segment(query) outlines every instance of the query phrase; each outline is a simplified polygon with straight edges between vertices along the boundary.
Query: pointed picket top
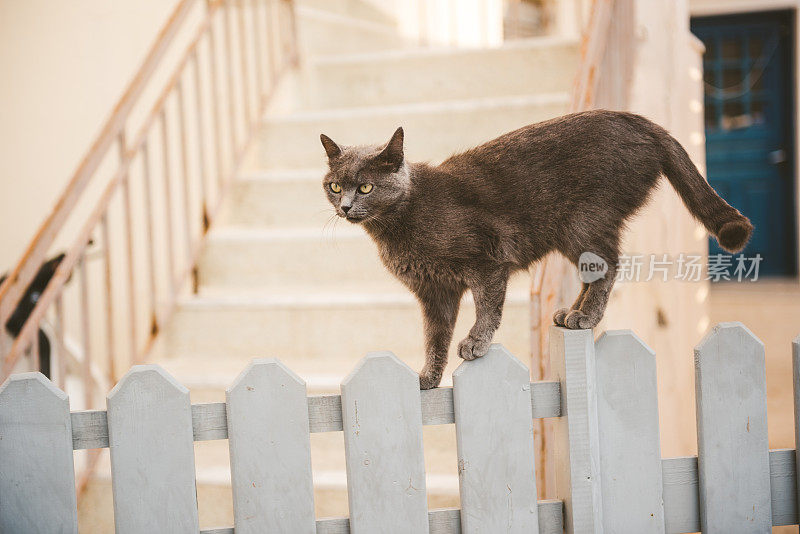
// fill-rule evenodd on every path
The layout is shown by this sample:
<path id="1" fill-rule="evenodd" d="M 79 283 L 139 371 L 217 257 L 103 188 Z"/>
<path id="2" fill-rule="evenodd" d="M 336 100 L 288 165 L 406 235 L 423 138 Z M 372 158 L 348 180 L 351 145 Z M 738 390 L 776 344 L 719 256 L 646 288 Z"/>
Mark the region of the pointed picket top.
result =
<path id="1" fill-rule="evenodd" d="M 632 357 L 636 359 L 655 358 L 655 353 L 634 331 L 627 329 L 604 331 L 596 340 L 596 348 L 607 343 L 614 344 L 610 346 L 618 347 L 619 352 L 610 353 L 613 355 L 622 355 L 628 359 Z"/>
<path id="2" fill-rule="evenodd" d="M 723 322 L 714 326 L 703 338 L 695 348 L 695 354 L 697 355 L 713 347 L 717 347 L 721 350 L 736 348 L 735 353 L 745 354 L 746 352 L 737 349 L 742 346 L 764 349 L 764 345 L 762 341 L 749 330 L 745 325 L 740 322 Z"/>
<path id="3" fill-rule="evenodd" d="M 121 391 L 140 383 L 150 381 L 154 384 L 149 377 L 153 375 L 161 378 L 165 383 L 170 385 L 179 393 L 189 395 L 189 390 L 168 373 L 160 366 L 155 364 L 134 365 L 110 391 L 106 397 L 110 401 L 121 393 Z"/>
<path id="4" fill-rule="evenodd" d="M 459 378 L 463 380 L 471 375 L 481 375 L 486 372 L 501 373 L 517 373 L 524 372 L 529 378 L 530 374 L 529 368 L 517 358 L 500 343 L 491 344 L 487 354 L 482 357 L 469 361 L 463 361 L 459 365 L 453 372 L 453 381 Z"/>
<path id="5" fill-rule="evenodd" d="M 247 387 L 247 382 L 262 376 L 281 379 L 287 383 L 294 383 L 304 389 L 306 388 L 306 382 L 277 358 L 256 358 L 251 361 L 226 390 L 228 394 L 243 387 Z"/>
<path id="6" fill-rule="evenodd" d="M 67 394 L 54 385 L 46 376 L 39 372 L 27 372 L 10 375 L 0 387 L 0 399 L 7 390 L 9 395 L 13 393 L 14 395 L 21 394 L 22 388 L 31 387 L 38 387 L 34 384 L 38 384 L 55 395 L 60 400 L 65 401 L 69 400 Z"/>
<path id="7" fill-rule="evenodd" d="M 73 459 L 72 431 L 68 396 L 56 387 L 40 372 L 13 374 L 0 388 L 0 490 L 0 532 L 25 532 L 42 531 L 77 532 L 77 513 Z"/>
<path id="8" fill-rule="evenodd" d="M 358 380 L 362 376 L 373 373 L 378 370 L 382 369 L 389 372 L 396 372 L 400 375 L 405 374 L 418 381 L 418 374 L 394 354 L 390 351 L 375 351 L 369 353 L 361 359 L 352 371 L 341 381 L 341 386 L 345 387 Z"/>

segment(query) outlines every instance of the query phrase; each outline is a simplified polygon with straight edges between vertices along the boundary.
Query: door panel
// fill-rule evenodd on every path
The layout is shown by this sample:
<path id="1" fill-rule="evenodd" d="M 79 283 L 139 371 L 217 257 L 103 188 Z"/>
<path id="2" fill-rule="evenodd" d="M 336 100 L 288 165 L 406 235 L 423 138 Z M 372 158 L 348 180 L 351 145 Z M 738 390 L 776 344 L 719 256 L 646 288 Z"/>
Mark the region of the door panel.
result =
<path id="1" fill-rule="evenodd" d="M 793 140 L 793 108 L 791 96 L 792 70 L 792 20 L 789 12 L 772 12 L 741 15 L 697 18 L 692 20 L 691 29 L 704 43 L 705 123 L 708 181 L 730 203 L 751 219 L 755 226 L 754 236 L 743 253 L 749 257 L 761 254 L 760 275 L 795 275 L 796 271 Z M 724 253 L 712 238 L 709 254 Z"/>

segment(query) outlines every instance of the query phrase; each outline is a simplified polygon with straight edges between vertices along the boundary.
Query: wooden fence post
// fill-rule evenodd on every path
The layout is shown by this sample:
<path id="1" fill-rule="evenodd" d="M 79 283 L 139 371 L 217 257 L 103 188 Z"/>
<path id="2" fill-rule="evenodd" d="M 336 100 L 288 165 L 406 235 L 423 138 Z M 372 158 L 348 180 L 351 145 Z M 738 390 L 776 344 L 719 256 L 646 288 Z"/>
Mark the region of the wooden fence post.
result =
<path id="1" fill-rule="evenodd" d="M 305 383 L 278 360 L 253 360 L 226 392 L 227 406 L 227 418 L 236 532 L 242 534 L 262 532 L 275 532 L 312 533 L 316 532 L 309 432 L 309 418 Z"/>
<path id="2" fill-rule="evenodd" d="M 555 451 L 556 495 L 564 504 L 564 527 L 567 534 L 583 534 L 603 532 L 597 398 L 594 343 L 592 330 L 573 330 L 552 326 L 550 332 L 550 354 L 553 379 L 560 381 L 562 401 L 562 415 L 555 423 Z"/>
<path id="3" fill-rule="evenodd" d="M 47 532 L 78 533 L 71 419 L 67 394 L 56 388 L 41 372 L 12 375 L 0 388 L 0 532 Z"/>
<path id="4" fill-rule="evenodd" d="M 695 349 L 695 356 L 699 491 L 701 527 L 703 533 L 727 533 L 745 530 L 751 532 L 770 532 L 772 525 L 769 453 L 767 427 L 766 384 L 764 346 L 742 323 L 721 323 L 713 328 Z"/>
<path id="5" fill-rule="evenodd" d="M 461 505 L 461 530 L 466 533 L 499 532 L 515 532 L 538 533 L 537 496 L 529 370 L 500 344 L 493 344 L 485 356 L 476 360 L 462 362 L 453 374 L 453 389 Z"/>
<path id="6" fill-rule="evenodd" d="M 391 352 L 374 352 L 367 355 L 341 384 L 341 394 L 346 466 L 350 516 L 350 532 L 355 534 L 377 532 L 390 533 L 429 532 L 423 451 L 421 398 L 418 375 Z"/>
<path id="7" fill-rule="evenodd" d="M 189 391 L 157 365 L 139 365 L 133 367 L 107 395 L 107 416 L 116 532 L 121 534 L 146 532 L 197 533 L 199 529 L 196 493 L 192 419 Z"/>
<path id="8" fill-rule="evenodd" d="M 604 529 L 609 532 L 664 533 L 665 529 L 656 372 L 655 354 L 630 330 L 604 332 L 596 342 L 597 387 L 601 477 Z"/>

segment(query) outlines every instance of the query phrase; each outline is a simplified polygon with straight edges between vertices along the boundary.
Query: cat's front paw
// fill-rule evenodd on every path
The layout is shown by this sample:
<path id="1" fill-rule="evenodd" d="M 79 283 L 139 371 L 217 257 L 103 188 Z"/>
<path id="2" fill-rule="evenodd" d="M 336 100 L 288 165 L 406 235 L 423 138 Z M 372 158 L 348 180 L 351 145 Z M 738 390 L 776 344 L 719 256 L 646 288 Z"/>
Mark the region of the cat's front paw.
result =
<path id="1" fill-rule="evenodd" d="M 579 310 L 571 310 L 566 316 L 564 320 L 564 326 L 569 329 L 591 329 L 599 323 L 600 318 L 594 318 Z"/>
<path id="2" fill-rule="evenodd" d="M 423 369 L 423 371 L 419 374 L 420 386 L 420 390 L 425 390 L 432 389 L 438 386 L 441 381 L 441 374 L 434 373 Z"/>
<path id="3" fill-rule="evenodd" d="M 565 319 L 568 314 L 571 310 L 568 308 L 561 308 L 556 311 L 553 316 L 553 320 L 555 325 L 565 327 Z"/>
<path id="4" fill-rule="evenodd" d="M 465 360 L 473 360 L 482 357 L 487 353 L 491 343 L 491 339 L 479 339 L 470 335 L 459 343 L 458 352 L 459 357 Z"/>

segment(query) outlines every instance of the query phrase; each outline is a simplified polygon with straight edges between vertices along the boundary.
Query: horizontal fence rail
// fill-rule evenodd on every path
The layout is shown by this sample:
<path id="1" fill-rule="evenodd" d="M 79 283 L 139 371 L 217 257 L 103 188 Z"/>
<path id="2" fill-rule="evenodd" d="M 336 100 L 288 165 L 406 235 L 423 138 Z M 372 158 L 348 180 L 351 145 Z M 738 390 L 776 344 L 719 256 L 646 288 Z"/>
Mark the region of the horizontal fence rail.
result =
<path id="1" fill-rule="evenodd" d="M 390 352 L 368 354 L 342 383 L 342 395 L 307 396 L 304 382 L 276 359 L 254 360 L 228 389 L 225 403 L 190 404 L 189 391 L 156 365 L 134 366 L 107 396 L 107 410 L 69 411 L 69 398 L 39 373 L 14 374 L 0 389 L 0 495 L 0 531 L 16 532 L 76 523 L 72 450 L 110 448 L 117 531 L 165 529 L 175 532 L 198 532 L 193 441 L 229 439 L 236 532 L 327 532 L 372 531 L 379 527 L 419 532 L 498 531 L 512 525 L 529 532 L 729 532 L 798 524 L 797 459 L 794 449 L 769 450 L 766 438 L 766 390 L 763 344 L 739 323 L 717 325 L 696 348 L 698 457 L 660 458 L 654 353 L 631 331 L 611 331 L 594 340 L 591 332 L 552 327 L 550 335 L 556 382 L 529 382 L 529 370 L 500 345 L 493 345 L 486 357 L 459 365 L 451 387 L 419 392 L 417 375 Z M 309 441 L 311 432 L 344 432 L 350 518 L 315 519 Z M 421 427 L 455 423 L 461 509 L 427 510 Z M 557 427 L 557 500 L 537 501 L 532 426 L 540 418 L 552 418 Z M 794 360 L 800 359 L 800 337 L 793 343 Z M 800 370 L 795 369 L 796 393 L 800 388 Z M 235 532 L 232 527 L 201 532 Z"/>

